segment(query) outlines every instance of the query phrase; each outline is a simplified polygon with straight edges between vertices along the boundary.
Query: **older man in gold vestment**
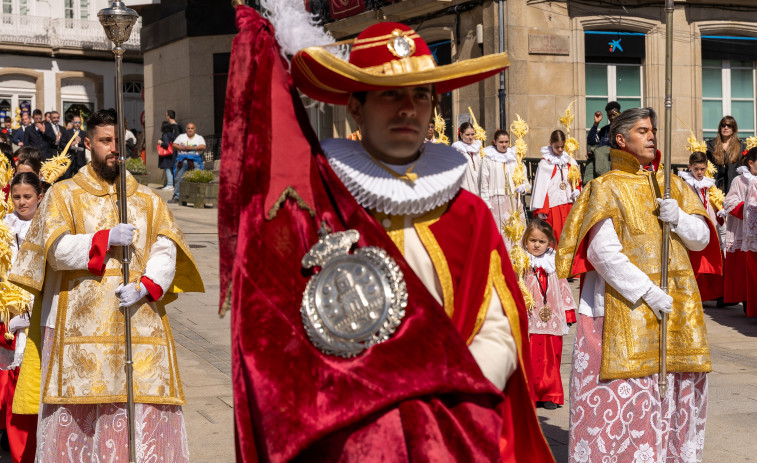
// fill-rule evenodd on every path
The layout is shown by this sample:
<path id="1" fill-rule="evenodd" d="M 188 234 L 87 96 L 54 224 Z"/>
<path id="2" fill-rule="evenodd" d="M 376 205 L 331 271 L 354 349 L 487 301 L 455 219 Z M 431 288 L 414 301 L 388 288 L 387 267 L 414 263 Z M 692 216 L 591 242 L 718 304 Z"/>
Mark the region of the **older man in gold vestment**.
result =
<path id="1" fill-rule="evenodd" d="M 570 387 L 570 460 L 574 462 L 692 462 L 701 461 L 707 400 L 707 373 L 711 368 L 701 301 L 689 254 L 700 253 L 712 261 L 720 263 L 714 227 L 697 197 L 676 175 L 672 177 L 671 199 L 663 200 L 659 196 L 663 179 L 662 171 L 658 173 L 659 153 L 656 149 L 656 113 L 650 108 L 634 108 L 616 117 L 610 128 L 612 170 L 589 183 L 571 210 L 562 233 L 557 253 L 557 269 L 560 278 L 582 274 L 582 287 Z M 659 355 L 659 319 L 663 312 L 669 314 L 667 363 L 669 388 L 665 397 L 661 397 L 658 387 Z M 660 287 L 662 221 L 671 225 L 668 295 Z"/>
<path id="2" fill-rule="evenodd" d="M 40 413 L 36 456 L 38 461 L 84 461 L 128 461 L 128 437 L 126 417 L 125 341 L 123 310 L 131 311 L 134 370 L 135 423 L 138 461 L 188 461 L 187 439 L 181 409 L 184 399 L 173 340 L 164 307 L 178 292 L 203 291 L 202 281 L 185 240 L 163 200 L 146 187 L 139 185 L 127 171 L 128 224 L 119 223 L 116 180 L 118 176 L 116 114 L 110 109 L 94 113 L 88 121 L 85 145 L 92 153 L 92 161 L 73 178 L 55 184 L 46 194 L 21 248 L 10 279 L 36 295 L 29 337 L 13 407 L 14 413 Z M 120 259 L 122 246 L 132 246 L 131 282 L 123 287 Z"/>

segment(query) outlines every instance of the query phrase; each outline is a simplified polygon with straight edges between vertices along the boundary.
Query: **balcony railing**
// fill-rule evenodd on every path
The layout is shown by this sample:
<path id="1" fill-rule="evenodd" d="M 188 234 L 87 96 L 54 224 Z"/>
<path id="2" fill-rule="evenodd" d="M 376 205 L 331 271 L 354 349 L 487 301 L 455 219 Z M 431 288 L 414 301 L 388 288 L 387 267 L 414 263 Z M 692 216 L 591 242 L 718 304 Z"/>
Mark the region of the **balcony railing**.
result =
<path id="1" fill-rule="evenodd" d="M 0 14 L 0 43 L 45 46 L 53 48 L 65 48 L 99 50 L 110 50 L 112 46 L 111 42 L 106 38 L 104 30 L 98 21 L 21 15 Z M 127 50 L 140 51 L 140 35 L 141 23 L 136 23 L 129 39 L 124 45 Z"/>

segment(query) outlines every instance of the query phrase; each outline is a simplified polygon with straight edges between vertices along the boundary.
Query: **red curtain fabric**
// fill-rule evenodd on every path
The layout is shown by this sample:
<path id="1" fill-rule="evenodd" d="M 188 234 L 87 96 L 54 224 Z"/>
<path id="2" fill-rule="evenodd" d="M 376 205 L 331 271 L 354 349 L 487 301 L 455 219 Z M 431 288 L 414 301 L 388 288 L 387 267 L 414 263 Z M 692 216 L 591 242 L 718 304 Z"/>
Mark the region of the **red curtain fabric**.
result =
<path id="1" fill-rule="evenodd" d="M 353 199 L 329 167 L 279 54 L 271 25 L 250 8 L 239 5 L 237 12 L 238 33 L 233 45 L 225 113 L 219 215 L 222 303 L 230 301 L 232 308 L 232 363 L 237 461 L 333 461 L 338 458 L 349 461 L 495 461 L 501 458 L 502 410 L 519 406 L 508 402 L 481 373 L 456 328 L 416 276 L 378 223 Z M 378 246 L 389 252 L 404 273 L 409 295 L 405 318 L 393 337 L 350 360 L 324 355 L 309 342 L 301 321 L 300 306 L 303 289 L 314 272 L 302 269 L 301 258 L 317 240 L 317 232 L 323 223 L 333 230 L 358 229 L 362 236 L 358 246 Z"/>
<path id="2" fill-rule="evenodd" d="M 364 0 L 329 0 L 329 6 L 331 17 L 334 19 L 341 19 L 355 15 L 365 10 Z"/>
<path id="3" fill-rule="evenodd" d="M 488 268 L 492 251 L 496 250 L 501 258 L 501 273 L 517 307 L 520 326 L 512 326 L 511 330 L 520 332 L 522 343 L 520 366 L 509 379 L 505 389 L 505 400 L 502 406 L 503 426 L 500 444 L 503 462 L 549 462 L 554 461 L 550 450 L 540 428 L 532 400 L 533 386 L 530 382 L 530 352 L 528 338 L 528 323 L 525 305 L 505 246 L 491 213 L 483 202 L 469 191 L 461 190 L 458 196 L 449 204 L 448 209 L 430 228 L 445 255 L 453 281 L 455 306 L 452 321 L 466 341 L 473 333 L 477 313 L 482 304 L 488 279 L 477 269 Z"/>

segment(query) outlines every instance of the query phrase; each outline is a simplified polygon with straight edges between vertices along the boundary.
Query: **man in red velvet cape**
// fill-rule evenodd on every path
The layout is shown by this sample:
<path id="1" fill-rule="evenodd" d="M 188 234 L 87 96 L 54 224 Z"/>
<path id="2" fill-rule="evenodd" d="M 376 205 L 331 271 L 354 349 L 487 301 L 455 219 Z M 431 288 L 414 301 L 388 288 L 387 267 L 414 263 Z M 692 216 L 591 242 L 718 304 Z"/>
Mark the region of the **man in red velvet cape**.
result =
<path id="1" fill-rule="evenodd" d="M 271 24 L 248 7 L 237 6 L 238 33 L 234 41 L 227 98 L 219 223 L 221 258 L 222 311 L 232 306 L 232 345 L 237 461 L 553 461 L 532 406 L 526 374 L 528 359 L 525 310 L 505 248 L 489 211 L 481 200 L 459 189 L 466 160 L 450 149 L 422 143 L 437 91 L 445 92 L 500 72 L 508 63 L 505 55 L 488 56 L 459 66 L 437 68 L 424 41 L 410 28 L 397 24 L 378 24 L 356 38 L 349 64 L 318 48 L 307 48 L 293 58 L 291 71 L 299 87 L 310 96 L 332 103 L 346 104 L 360 126 L 363 141 L 335 140 L 320 148 L 280 54 Z M 403 320 L 392 336 L 349 359 L 328 354 L 314 345 L 306 334 L 300 309 L 305 287 L 318 273 L 302 267 L 302 258 L 318 240 L 318 230 L 359 230 L 358 248 L 374 246 L 385 250 L 403 272 L 408 298 Z M 372 78 L 364 68 L 401 66 L 395 74 Z M 360 173 L 376 180 L 375 184 L 356 180 Z"/>

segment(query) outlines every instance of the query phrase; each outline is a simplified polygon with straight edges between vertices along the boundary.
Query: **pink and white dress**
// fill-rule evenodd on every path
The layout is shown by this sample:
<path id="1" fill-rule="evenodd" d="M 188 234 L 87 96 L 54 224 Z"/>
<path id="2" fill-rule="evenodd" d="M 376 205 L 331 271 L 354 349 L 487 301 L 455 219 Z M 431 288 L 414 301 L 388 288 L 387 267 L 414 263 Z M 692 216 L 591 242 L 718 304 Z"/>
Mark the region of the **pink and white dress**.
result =
<path id="1" fill-rule="evenodd" d="M 529 254 L 531 266 L 525 277 L 525 283 L 535 302 L 535 306 L 528 314 L 532 378 L 536 402 L 553 402 L 559 405 L 564 404 L 564 393 L 560 370 L 563 342 L 563 336 L 569 333 L 568 322 L 576 321 L 574 311 L 576 306 L 567 280 L 557 278 L 555 263 L 555 251 L 551 247 L 539 257 Z"/>

